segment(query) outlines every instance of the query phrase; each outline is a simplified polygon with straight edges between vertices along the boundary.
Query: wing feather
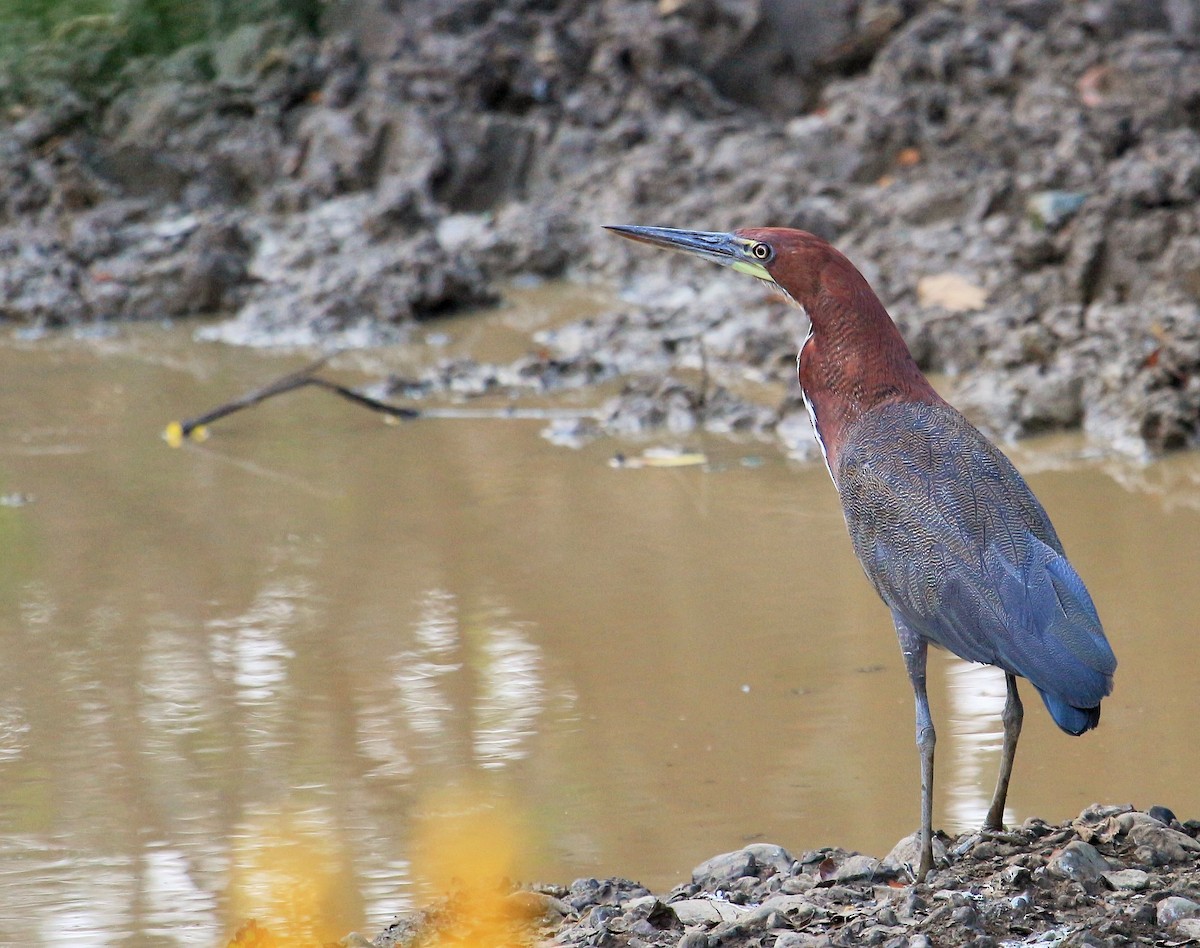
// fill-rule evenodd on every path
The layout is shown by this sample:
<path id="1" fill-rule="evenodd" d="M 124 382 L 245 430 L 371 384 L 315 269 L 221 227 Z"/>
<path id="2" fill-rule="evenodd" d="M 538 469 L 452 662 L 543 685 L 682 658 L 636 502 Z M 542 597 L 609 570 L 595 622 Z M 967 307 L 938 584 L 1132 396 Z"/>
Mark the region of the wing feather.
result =
<path id="1" fill-rule="evenodd" d="M 853 432 L 839 458 L 838 484 L 849 531 L 865 571 L 887 605 L 924 637 L 968 660 L 995 665 L 1029 680 L 1040 692 L 1059 725 L 1075 733 L 1095 725 L 1100 700 L 1110 692 L 1116 662 L 1087 589 L 1066 558 L 1048 516 L 1011 463 L 950 406 L 895 404 L 874 410 Z"/>

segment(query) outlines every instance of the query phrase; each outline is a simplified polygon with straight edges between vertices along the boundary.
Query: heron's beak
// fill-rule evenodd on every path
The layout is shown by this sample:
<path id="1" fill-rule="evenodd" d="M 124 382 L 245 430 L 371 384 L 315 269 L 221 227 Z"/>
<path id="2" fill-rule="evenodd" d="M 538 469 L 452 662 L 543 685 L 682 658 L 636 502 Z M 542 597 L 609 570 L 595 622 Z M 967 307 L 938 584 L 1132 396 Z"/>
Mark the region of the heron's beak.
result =
<path id="1" fill-rule="evenodd" d="M 757 242 L 730 233 L 708 232 L 656 227 L 624 225 L 604 225 L 607 229 L 632 240 L 656 246 L 693 254 L 771 283 L 776 282 L 761 262 L 750 255 L 750 250 Z"/>

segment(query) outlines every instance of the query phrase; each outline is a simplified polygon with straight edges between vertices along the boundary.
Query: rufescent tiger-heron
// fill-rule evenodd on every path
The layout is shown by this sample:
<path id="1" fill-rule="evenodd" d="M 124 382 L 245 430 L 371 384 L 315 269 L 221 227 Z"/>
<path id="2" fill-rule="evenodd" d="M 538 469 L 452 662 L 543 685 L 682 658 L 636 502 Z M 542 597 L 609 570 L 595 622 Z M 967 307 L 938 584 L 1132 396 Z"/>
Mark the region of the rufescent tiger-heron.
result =
<path id="1" fill-rule="evenodd" d="M 1057 726 L 1075 736 L 1098 725 L 1101 700 L 1111 692 L 1116 662 L 1088 591 L 1069 561 L 1048 516 L 1010 460 L 937 393 L 918 367 L 892 319 L 866 280 L 846 257 L 821 238 L 795 229 L 759 228 L 720 233 L 637 226 L 613 226 L 608 229 L 633 240 L 696 255 L 773 284 L 806 312 L 812 325 L 798 355 L 798 379 L 812 425 L 841 502 L 852 546 L 868 577 L 892 615 L 915 698 L 917 743 L 921 762 L 921 830 L 918 881 L 933 868 L 932 809 L 935 733 L 927 697 L 926 664 L 928 644 L 940 645 L 966 660 L 996 666 L 1005 672 L 1007 688 L 999 778 L 983 829 L 1002 830 L 1004 808 L 1024 712 L 1015 679 L 1022 676 L 1038 691 Z"/>

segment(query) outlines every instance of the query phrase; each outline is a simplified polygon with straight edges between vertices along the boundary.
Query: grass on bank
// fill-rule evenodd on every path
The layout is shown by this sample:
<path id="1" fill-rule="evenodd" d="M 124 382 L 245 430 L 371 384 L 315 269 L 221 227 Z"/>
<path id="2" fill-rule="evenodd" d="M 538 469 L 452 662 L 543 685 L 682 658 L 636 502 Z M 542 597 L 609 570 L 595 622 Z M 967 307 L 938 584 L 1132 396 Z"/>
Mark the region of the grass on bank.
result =
<path id="1" fill-rule="evenodd" d="M 64 95 L 73 94 L 87 101 L 100 97 L 117 84 L 129 64 L 144 57 L 165 57 L 184 47 L 207 40 L 218 39 L 244 24 L 275 20 L 291 20 L 299 31 L 317 32 L 324 0 L 0 0 L 0 106 L 9 108 L 50 104 Z"/>

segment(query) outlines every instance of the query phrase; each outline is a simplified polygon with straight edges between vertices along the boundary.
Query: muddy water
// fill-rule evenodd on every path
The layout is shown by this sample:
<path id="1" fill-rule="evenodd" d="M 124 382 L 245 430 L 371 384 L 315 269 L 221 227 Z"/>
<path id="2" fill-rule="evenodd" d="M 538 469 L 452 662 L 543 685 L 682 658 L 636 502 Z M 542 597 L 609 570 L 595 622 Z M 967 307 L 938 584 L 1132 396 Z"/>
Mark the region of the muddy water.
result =
<path id="1" fill-rule="evenodd" d="M 212 405 L 306 360 L 191 343 L 183 330 L 146 329 L 102 339 L 5 340 L 0 353 L 0 943 L 214 944 L 248 916 L 300 937 L 335 938 L 355 927 L 371 932 L 419 900 L 433 863 L 479 860 L 480 846 L 518 878 L 568 881 L 582 875 L 626 875 L 666 889 L 705 857 L 757 839 L 799 850 L 837 844 L 881 855 L 917 821 L 917 774 L 910 695 L 886 614 L 854 563 L 825 470 L 787 461 L 767 445 L 694 437 L 684 444 L 709 454 L 708 467 L 620 470 L 608 459 L 646 446 L 602 441 L 577 451 L 548 445 L 536 420 L 426 420 L 395 427 L 317 392 L 303 392 L 217 424 L 209 442 L 172 451 L 157 436 L 166 421 Z M 1086 459 L 1080 442 L 1064 439 L 1023 446 L 1014 454 L 1052 514 L 1103 615 L 1122 666 L 1100 730 L 1079 740 L 1058 733 L 1031 695 L 1009 814 L 1062 819 L 1096 800 L 1171 805 L 1183 818 L 1200 816 L 1196 719 L 1200 662 L 1200 457 L 1178 457 L 1148 468 Z M 1001 676 L 935 655 L 930 692 L 939 725 L 937 823 L 955 831 L 980 820 L 995 773 Z M 440 349 L 513 343 L 513 311 L 446 325 Z M 443 811 L 484 813 L 494 832 L 459 837 L 436 822 Z M 402 364 L 430 357 L 419 345 L 370 358 Z M 355 359 L 345 358 L 340 376 L 357 382 Z"/>

